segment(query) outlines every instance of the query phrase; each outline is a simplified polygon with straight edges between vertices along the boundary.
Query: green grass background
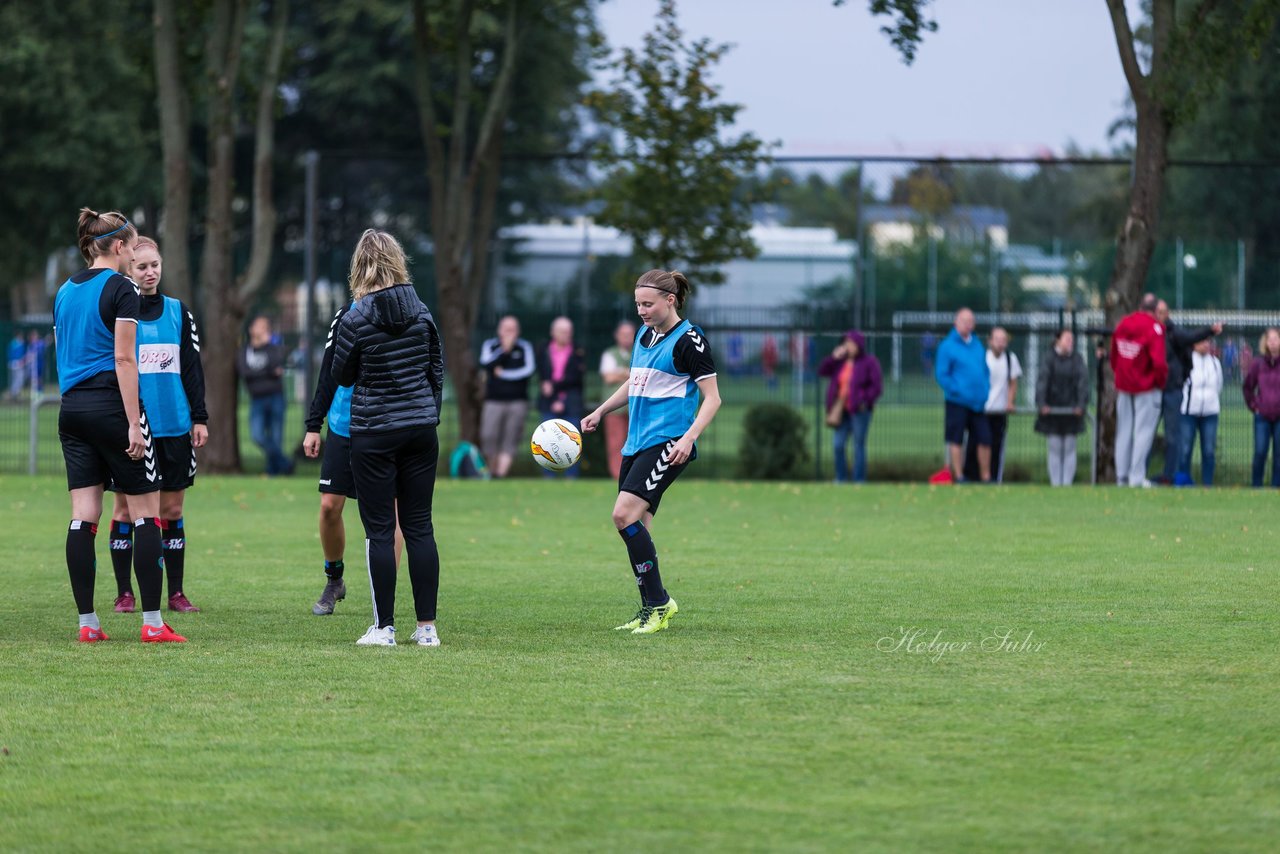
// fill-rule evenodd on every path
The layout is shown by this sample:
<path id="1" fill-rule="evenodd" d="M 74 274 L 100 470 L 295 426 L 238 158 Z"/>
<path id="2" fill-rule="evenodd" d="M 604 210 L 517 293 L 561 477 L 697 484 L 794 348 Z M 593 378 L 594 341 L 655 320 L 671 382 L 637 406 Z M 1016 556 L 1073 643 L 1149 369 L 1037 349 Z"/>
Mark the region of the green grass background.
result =
<path id="1" fill-rule="evenodd" d="M 355 647 L 370 617 L 354 506 L 348 510 L 350 595 L 328 619 L 308 613 L 322 585 L 312 482 L 204 477 L 189 496 L 187 592 L 205 612 L 168 618 L 191 642 L 157 647 L 137 642 L 138 615 L 114 615 L 106 536 L 100 533 L 98 602 L 110 643 L 79 646 L 62 550 L 68 505 L 60 478 L 0 477 L 5 586 L 0 611 L 0 850 L 600 850 L 1273 851 L 1280 834 L 1278 519 L 1272 494 L 1235 491 L 804 485 L 685 481 L 666 498 L 655 528 L 664 578 L 682 607 L 670 630 L 646 639 L 610 631 L 634 610 L 636 597 L 622 546 L 608 521 L 614 491 L 604 482 L 442 482 L 436 515 L 443 566 L 439 649 Z M 938 656 L 885 647 L 909 629 L 974 646 Z M 982 640 L 1007 628 L 1043 647 L 1001 652 L 980 649 Z M 412 626 L 407 579 L 401 572 L 401 634 Z"/>

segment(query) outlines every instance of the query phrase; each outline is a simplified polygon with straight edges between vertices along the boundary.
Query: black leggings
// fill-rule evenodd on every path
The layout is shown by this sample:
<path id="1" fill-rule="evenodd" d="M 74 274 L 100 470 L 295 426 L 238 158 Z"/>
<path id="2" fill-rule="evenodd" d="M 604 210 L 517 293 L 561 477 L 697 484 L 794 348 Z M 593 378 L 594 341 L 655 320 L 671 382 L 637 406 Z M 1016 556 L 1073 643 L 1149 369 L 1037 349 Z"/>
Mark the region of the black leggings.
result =
<path id="1" fill-rule="evenodd" d="M 397 568 L 394 553 L 394 535 L 397 512 L 408 556 L 408 566 L 418 621 L 435 620 L 439 575 L 439 560 L 432 520 L 432 505 L 439 449 L 436 426 L 423 426 L 376 433 L 351 433 L 351 464 L 357 492 L 359 509 L 366 536 L 366 558 L 372 591 L 375 624 L 380 628 L 393 625 Z"/>

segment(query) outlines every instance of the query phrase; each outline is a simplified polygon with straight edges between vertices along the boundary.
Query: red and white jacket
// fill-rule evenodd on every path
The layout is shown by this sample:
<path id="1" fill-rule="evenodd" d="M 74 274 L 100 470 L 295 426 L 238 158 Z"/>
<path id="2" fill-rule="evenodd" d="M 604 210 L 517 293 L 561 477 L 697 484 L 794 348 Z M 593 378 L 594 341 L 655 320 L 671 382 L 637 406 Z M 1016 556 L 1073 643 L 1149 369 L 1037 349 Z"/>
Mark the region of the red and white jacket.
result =
<path id="1" fill-rule="evenodd" d="M 1152 315 L 1142 312 L 1135 312 L 1121 319 L 1113 335 L 1111 345 L 1111 362 L 1114 373 L 1116 389 L 1121 392 L 1137 394 L 1164 387 L 1168 371 L 1163 327 Z"/>

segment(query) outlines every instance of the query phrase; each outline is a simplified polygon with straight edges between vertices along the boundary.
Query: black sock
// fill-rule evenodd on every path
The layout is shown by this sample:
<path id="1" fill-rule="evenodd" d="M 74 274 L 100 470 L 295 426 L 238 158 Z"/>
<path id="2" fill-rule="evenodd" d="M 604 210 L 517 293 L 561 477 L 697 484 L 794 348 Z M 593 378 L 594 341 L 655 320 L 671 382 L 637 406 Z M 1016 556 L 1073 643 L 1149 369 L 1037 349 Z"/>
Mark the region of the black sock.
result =
<path id="1" fill-rule="evenodd" d="M 656 548 L 649 533 L 642 523 L 636 522 L 618 531 L 627 546 L 630 562 L 640 590 L 643 603 L 652 606 L 664 605 L 670 599 L 663 586 L 659 572 Z"/>
<path id="2" fill-rule="evenodd" d="M 113 521 L 111 526 L 110 545 L 110 550 L 117 587 L 117 596 L 133 591 L 131 580 L 133 554 L 132 523 Z"/>
<path id="3" fill-rule="evenodd" d="M 163 547 L 160 520 L 153 517 L 135 520 L 134 528 L 135 571 L 138 579 L 141 607 L 142 611 L 158 611 L 161 607 L 164 568 Z"/>
<path id="4" fill-rule="evenodd" d="M 164 529 L 163 546 L 164 562 L 168 585 L 168 592 L 170 596 L 183 591 L 185 548 L 186 542 L 183 518 L 163 521 Z"/>
<path id="5" fill-rule="evenodd" d="M 334 582 L 342 579 L 344 570 L 344 562 L 342 558 L 335 561 L 324 560 L 324 570 L 327 577 Z"/>
<path id="6" fill-rule="evenodd" d="M 98 525 L 81 520 L 72 520 L 69 526 L 66 543 L 66 558 L 73 595 L 79 614 L 87 614 L 94 612 L 93 598 L 96 573 L 95 540 Z"/>

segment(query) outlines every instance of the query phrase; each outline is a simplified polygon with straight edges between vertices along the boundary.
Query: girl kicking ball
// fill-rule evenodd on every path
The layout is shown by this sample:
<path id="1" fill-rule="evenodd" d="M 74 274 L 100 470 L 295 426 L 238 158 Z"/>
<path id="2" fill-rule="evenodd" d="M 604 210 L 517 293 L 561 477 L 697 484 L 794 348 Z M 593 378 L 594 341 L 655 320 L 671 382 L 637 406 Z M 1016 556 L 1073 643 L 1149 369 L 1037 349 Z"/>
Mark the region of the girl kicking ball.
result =
<path id="1" fill-rule="evenodd" d="M 637 312 L 644 325 L 637 335 L 628 381 L 582 421 L 583 431 L 594 432 L 604 416 L 625 404 L 629 406 L 627 435 L 619 478 L 619 494 L 613 510 L 613 520 L 627 548 L 631 567 L 641 594 L 641 607 L 632 620 L 615 628 L 647 635 L 665 629 L 679 608 L 661 583 L 657 551 L 649 531 L 662 496 L 697 454 L 695 442 L 716 415 L 721 403 L 710 345 L 700 329 L 679 316 L 691 287 L 683 273 L 651 269 L 638 279 L 635 290 Z"/>

